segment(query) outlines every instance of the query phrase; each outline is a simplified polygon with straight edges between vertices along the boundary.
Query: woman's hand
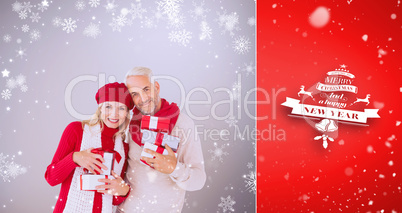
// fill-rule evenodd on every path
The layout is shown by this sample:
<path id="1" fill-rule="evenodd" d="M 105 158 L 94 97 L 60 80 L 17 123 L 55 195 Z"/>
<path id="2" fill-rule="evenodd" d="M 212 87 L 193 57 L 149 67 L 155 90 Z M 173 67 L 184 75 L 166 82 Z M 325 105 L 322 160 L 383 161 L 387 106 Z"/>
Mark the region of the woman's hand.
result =
<path id="1" fill-rule="evenodd" d="M 115 179 L 100 179 L 97 181 L 105 183 L 105 185 L 102 185 L 96 186 L 97 192 L 102 193 L 106 193 L 111 194 L 115 196 L 126 196 L 130 189 L 130 186 L 118 175 L 113 171 L 112 170 L 112 174 Z"/>
<path id="2" fill-rule="evenodd" d="M 107 170 L 108 169 L 104 164 L 100 163 L 105 161 L 101 155 L 92 153 L 91 150 L 94 148 L 92 148 L 78 152 L 74 152 L 73 157 L 73 161 L 80 166 L 89 170 L 91 173 L 96 174 L 95 170 L 97 173 L 102 174 L 103 172 L 101 169 Z M 100 160 L 101 162 L 98 161 Z"/>

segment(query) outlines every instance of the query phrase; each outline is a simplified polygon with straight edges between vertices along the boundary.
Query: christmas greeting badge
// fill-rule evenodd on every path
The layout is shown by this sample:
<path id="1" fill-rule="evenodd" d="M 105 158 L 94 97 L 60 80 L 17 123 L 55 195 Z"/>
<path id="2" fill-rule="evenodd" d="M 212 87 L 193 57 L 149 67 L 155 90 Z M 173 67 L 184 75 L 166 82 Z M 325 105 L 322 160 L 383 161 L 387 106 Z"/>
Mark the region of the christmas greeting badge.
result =
<path id="1" fill-rule="evenodd" d="M 328 71 L 323 81 L 318 82 L 307 90 L 304 85 L 300 85 L 300 90 L 297 94 L 297 98 L 286 97 L 286 101 L 280 105 L 292 108 L 291 114 L 288 116 L 295 117 L 302 117 L 320 134 L 313 138 L 318 141 L 322 141 L 322 145 L 326 150 L 329 141 L 333 142 L 338 136 L 339 123 L 347 125 L 355 125 L 368 126 L 367 122 L 369 118 L 381 118 L 378 114 L 378 109 L 374 109 L 370 108 L 370 94 L 361 92 L 355 84 L 356 76 L 351 73 L 346 69 L 347 65 L 341 65 L 339 69 Z"/>

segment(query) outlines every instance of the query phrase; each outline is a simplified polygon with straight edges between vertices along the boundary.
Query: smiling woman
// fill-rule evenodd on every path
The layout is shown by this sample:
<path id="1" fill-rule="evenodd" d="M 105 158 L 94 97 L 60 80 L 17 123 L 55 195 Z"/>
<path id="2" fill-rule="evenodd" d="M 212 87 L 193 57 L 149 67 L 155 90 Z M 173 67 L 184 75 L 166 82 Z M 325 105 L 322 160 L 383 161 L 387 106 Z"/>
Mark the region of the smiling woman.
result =
<path id="1" fill-rule="evenodd" d="M 61 183 L 61 188 L 57 203 L 53 212 L 112 212 L 112 205 L 117 205 L 125 200 L 130 191 L 130 187 L 125 183 L 121 177 L 125 175 L 127 164 L 128 144 L 124 143 L 125 137 L 124 132 L 129 124 L 130 118 L 129 110 L 133 108 L 133 103 L 129 93 L 125 85 L 117 83 L 110 83 L 99 89 L 95 97 L 99 106 L 95 114 L 88 120 L 80 122 L 73 122 L 67 126 L 63 134 L 58 147 L 51 164 L 47 167 L 45 178 L 52 187 Z M 84 177 L 94 177 L 96 187 L 92 190 L 83 190 L 84 186 L 83 181 Z M 107 162 L 106 153 L 111 153 L 115 157 Z M 111 170 L 111 175 L 105 172 Z M 92 174 L 96 174 L 102 174 L 100 177 Z M 107 168 L 106 164 L 112 168 Z M 89 171 L 92 175 L 86 173 Z"/>

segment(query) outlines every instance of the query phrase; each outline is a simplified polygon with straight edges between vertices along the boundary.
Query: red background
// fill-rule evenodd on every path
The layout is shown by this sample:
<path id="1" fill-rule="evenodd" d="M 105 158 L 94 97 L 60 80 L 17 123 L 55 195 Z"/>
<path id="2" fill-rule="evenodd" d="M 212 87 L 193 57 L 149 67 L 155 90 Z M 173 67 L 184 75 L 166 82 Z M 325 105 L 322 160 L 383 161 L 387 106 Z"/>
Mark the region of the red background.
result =
<path id="1" fill-rule="evenodd" d="M 259 117 L 269 115 L 268 119 L 257 121 L 257 128 L 261 131 L 275 125 L 275 135 L 281 129 L 286 132 L 286 141 L 264 140 L 257 140 L 257 212 L 351 212 L 402 211 L 402 177 L 402 164 L 400 135 L 402 124 L 397 127 L 396 122 L 402 120 L 401 114 L 402 94 L 401 42 L 402 36 L 401 20 L 402 16 L 400 12 L 402 5 L 398 5 L 398 0 L 380 1 L 353 0 L 349 5 L 347 0 L 337 1 L 257 1 L 257 87 L 265 89 L 269 94 L 270 104 L 259 104 L 256 109 Z M 357 77 L 353 84 L 359 88 L 358 96 L 364 97 L 367 93 L 371 94 L 370 103 L 366 108 L 379 108 L 380 119 L 369 119 L 367 127 L 339 124 L 338 136 L 325 150 L 321 143 L 312 139 L 320 133 L 300 118 L 288 117 L 292 109 L 280 105 L 288 97 L 296 98 L 301 84 L 308 88 L 324 78 L 327 72 L 338 67 L 342 64 L 348 65 L 347 69 Z M 308 17 L 318 6 L 324 6 L 330 9 L 330 22 L 322 28 L 315 28 L 310 25 Z M 379 59 L 378 48 L 384 49 L 388 53 Z M 275 97 L 272 90 L 287 89 Z M 391 147 L 384 145 L 391 135 L 395 135 L 395 139 L 389 141 Z M 266 99 L 259 92 L 256 97 L 260 102 Z M 374 151 L 370 154 L 367 150 L 367 146 L 372 146 Z M 368 35 L 367 42 L 362 39 L 364 34 Z M 396 14 L 396 19 L 391 19 L 391 14 Z M 346 175 L 347 171 L 354 171 L 351 175 Z M 394 162 L 391 167 L 389 161 Z"/>

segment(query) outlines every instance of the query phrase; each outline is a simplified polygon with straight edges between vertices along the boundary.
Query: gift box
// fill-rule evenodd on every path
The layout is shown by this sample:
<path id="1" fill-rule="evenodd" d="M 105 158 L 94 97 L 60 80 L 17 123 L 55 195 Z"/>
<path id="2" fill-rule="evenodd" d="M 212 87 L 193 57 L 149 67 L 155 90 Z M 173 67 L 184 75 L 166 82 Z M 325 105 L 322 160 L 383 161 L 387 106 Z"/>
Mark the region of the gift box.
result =
<path id="1" fill-rule="evenodd" d="M 114 160 L 116 160 L 118 164 L 119 163 L 121 159 L 121 157 L 119 153 L 113 150 L 105 150 L 101 148 L 99 148 L 91 150 L 92 153 L 101 155 L 104 159 L 106 161 L 102 163 L 108 168 L 107 170 L 101 169 L 104 172 L 101 174 L 107 175 L 111 175 L 111 171 L 113 170 L 114 162 Z M 84 170 L 84 171 L 89 173 L 90 174 L 94 174 L 85 169 Z M 96 171 L 95 171 L 97 175 L 101 175 Z M 101 162 L 98 158 L 97 160 L 100 162 Z M 98 168 L 100 168 L 99 166 Z"/>
<path id="2" fill-rule="evenodd" d="M 168 151 L 162 147 L 153 144 L 147 143 L 145 143 L 143 147 L 143 152 L 142 150 L 141 157 L 155 158 L 150 154 L 144 151 L 145 148 L 148 149 L 155 151 L 160 154 L 167 155 L 168 155 Z M 153 167 L 148 164 L 144 160 L 140 159 L 141 163 L 142 163 L 151 167 L 152 169 Z M 177 157 L 177 155 L 175 152 L 175 156 Z"/>
<path id="3" fill-rule="evenodd" d="M 142 138 L 141 142 L 145 145 L 147 143 L 153 144 L 157 146 L 162 146 L 163 148 L 166 144 L 167 145 L 175 152 L 176 152 L 179 145 L 180 139 L 180 138 L 166 134 L 166 133 L 150 131 L 148 130 L 141 130 Z"/>
<path id="4" fill-rule="evenodd" d="M 163 132 L 169 132 L 169 129 L 170 119 L 161 117 L 150 116 L 146 115 L 142 115 L 141 125 L 141 129 L 153 130 Z"/>
<path id="5" fill-rule="evenodd" d="M 105 185 L 105 183 L 104 182 L 100 182 L 97 180 L 102 179 L 115 179 L 113 176 L 109 175 L 102 175 L 84 174 L 86 175 L 81 175 L 77 178 L 79 178 L 78 183 L 79 183 L 78 186 L 79 190 L 90 191 L 95 191 L 98 190 L 94 187 L 101 185 Z"/>

